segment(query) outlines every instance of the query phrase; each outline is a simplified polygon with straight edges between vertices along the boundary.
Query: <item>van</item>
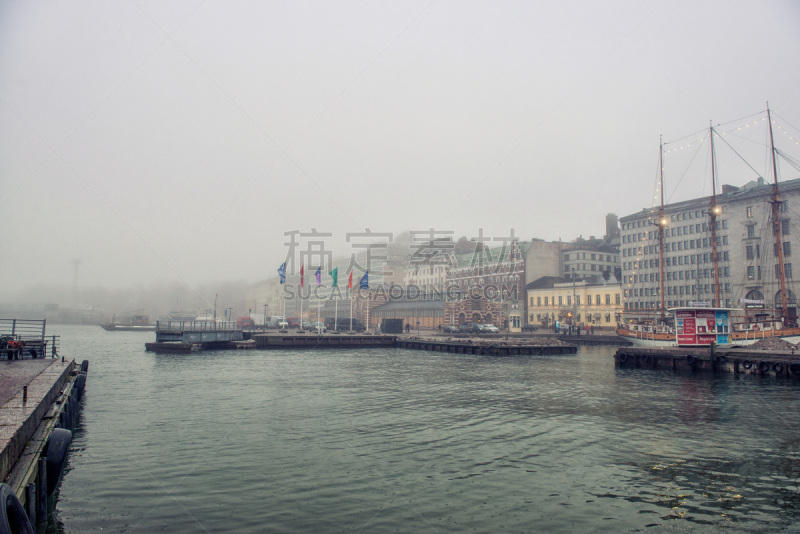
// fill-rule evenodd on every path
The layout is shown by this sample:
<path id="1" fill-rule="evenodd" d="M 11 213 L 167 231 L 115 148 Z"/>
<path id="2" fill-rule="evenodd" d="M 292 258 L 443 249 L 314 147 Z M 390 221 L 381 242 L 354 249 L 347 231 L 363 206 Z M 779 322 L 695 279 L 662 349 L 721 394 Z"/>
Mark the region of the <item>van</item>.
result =
<path id="1" fill-rule="evenodd" d="M 325 319 L 325 326 L 328 331 L 351 331 L 351 318 L 337 318 L 334 325 L 334 318 L 330 317 Z M 361 332 L 367 331 L 365 325 L 357 319 L 353 318 L 352 321 L 352 331 Z"/>

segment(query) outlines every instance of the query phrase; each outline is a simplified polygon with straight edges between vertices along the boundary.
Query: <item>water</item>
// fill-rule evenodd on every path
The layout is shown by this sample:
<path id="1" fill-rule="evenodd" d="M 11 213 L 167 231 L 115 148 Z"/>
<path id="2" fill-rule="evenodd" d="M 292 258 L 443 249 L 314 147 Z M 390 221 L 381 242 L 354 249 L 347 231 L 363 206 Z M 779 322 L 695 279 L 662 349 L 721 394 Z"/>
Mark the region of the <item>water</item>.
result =
<path id="1" fill-rule="evenodd" d="M 800 520 L 799 383 L 773 379 L 717 377 L 614 368 L 611 348 L 583 348 L 574 356 L 496 358 L 393 349 L 342 351 L 238 351 L 163 356 L 143 351 L 152 334 L 104 331 L 98 327 L 50 327 L 62 336 L 62 354 L 91 361 L 84 404 L 55 514 L 57 532 L 501 532 L 772 531 L 790 528 Z"/>

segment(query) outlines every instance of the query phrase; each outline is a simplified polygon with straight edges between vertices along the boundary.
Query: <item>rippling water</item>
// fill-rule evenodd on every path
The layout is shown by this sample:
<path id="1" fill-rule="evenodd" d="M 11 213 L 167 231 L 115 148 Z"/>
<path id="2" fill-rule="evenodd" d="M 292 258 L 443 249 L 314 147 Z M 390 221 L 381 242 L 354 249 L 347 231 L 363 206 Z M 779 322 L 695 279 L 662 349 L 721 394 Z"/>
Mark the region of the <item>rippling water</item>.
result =
<path id="1" fill-rule="evenodd" d="M 152 334 L 102 331 L 99 327 L 50 327 L 62 337 L 62 354 L 91 362 L 84 405 L 56 511 L 58 532 L 157 532 L 161 531 L 310 532 L 475 532 L 772 531 L 790 528 L 800 519 L 799 383 L 771 378 L 693 375 L 613 368 L 612 348 L 583 348 L 574 356 L 496 358 L 392 349 L 204 352 L 187 355 L 158 355 L 143 351 Z"/>

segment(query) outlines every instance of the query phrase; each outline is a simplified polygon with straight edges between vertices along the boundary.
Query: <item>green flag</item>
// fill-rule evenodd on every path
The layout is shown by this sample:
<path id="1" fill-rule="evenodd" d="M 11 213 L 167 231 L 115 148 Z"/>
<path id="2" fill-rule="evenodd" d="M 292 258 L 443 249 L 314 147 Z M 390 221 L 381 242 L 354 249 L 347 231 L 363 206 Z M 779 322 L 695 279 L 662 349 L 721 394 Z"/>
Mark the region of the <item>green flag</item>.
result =
<path id="1" fill-rule="evenodd" d="M 328 273 L 331 275 L 332 279 L 332 283 L 331 287 L 338 287 L 338 266 Z"/>

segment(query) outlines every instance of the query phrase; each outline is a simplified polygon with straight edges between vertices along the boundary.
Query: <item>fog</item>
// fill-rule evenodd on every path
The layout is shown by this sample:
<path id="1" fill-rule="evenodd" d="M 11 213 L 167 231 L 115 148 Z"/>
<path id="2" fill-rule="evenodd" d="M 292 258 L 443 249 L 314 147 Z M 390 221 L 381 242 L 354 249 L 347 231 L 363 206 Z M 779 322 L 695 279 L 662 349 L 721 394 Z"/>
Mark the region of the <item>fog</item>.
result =
<path id="1" fill-rule="evenodd" d="M 140 294 L 206 302 L 223 286 L 235 302 L 240 288 L 273 276 L 287 256 L 287 233 L 320 231 L 334 256 L 348 256 L 354 244 L 348 233 L 434 231 L 470 236 L 484 235 L 567 240 L 604 233 L 604 216 L 610 212 L 623 216 L 652 205 L 660 136 L 669 141 L 766 110 L 766 104 L 790 124 L 800 125 L 800 6 L 795 2 L 678 1 L 548 2 L 403 1 L 378 3 L 221 1 L 20 2 L 0 2 L 0 270 L 0 302 L 61 301 L 72 298 L 98 305 L 110 294 L 133 306 Z M 669 190 L 672 201 L 708 193 L 707 183 L 689 176 Z M 731 176 L 720 181 L 740 186 L 745 177 Z"/>

